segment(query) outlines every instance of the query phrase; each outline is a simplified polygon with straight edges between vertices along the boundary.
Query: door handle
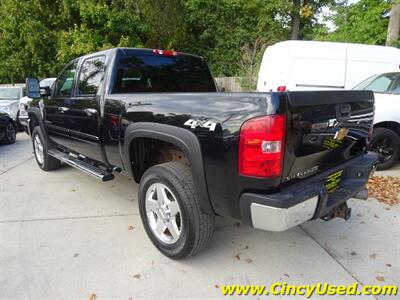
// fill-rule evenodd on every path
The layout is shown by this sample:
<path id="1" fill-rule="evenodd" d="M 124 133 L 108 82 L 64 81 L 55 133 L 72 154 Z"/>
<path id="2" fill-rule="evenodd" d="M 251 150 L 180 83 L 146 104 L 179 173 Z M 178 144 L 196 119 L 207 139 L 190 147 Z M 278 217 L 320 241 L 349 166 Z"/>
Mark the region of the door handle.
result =
<path id="1" fill-rule="evenodd" d="M 87 115 L 90 117 L 95 115 L 97 114 L 97 110 L 92 108 L 86 108 L 88 109 L 84 109 L 84 111 L 86 114 Z"/>
<path id="2" fill-rule="evenodd" d="M 68 111 L 70 109 L 66 107 L 58 107 L 58 111 L 59 109 L 60 113 L 64 113 Z"/>

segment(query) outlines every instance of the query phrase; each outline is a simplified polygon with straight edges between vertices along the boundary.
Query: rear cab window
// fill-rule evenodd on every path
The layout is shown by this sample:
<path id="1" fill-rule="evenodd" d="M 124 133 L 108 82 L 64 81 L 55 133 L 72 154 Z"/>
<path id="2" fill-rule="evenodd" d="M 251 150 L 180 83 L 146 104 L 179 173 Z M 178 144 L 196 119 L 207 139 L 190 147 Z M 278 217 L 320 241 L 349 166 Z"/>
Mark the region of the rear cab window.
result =
<path id="1" fill-rule="evenodd" d="M 141 54 L 127 53 L 120 56 L 117 62 L 116 69 L 116 74 L 114 83 L 112 93 L 144 93 L 167 92 L 216 92 L 216 87 L 213 78 L 204 60 L 198 57 L 180 54 L 172 56 L 167 56 L 155 54 Z"/>

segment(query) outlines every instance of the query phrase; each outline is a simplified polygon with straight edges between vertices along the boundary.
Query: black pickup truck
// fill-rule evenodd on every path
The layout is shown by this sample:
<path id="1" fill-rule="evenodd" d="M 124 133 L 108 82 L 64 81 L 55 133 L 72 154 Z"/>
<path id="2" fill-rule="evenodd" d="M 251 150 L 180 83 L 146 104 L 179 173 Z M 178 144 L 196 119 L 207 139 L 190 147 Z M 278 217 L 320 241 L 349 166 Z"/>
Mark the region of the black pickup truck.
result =
<path id="1" fill-rule="evenodd" d="M 42 170 L 51 171 L 66 163 L 103 181 L 112 180 L 115 172 L 123 172 L 139 183 L 139 206 L 142 222 L 151 241 L 166 256 L 177 259 L 195 254 L 206 245 L 213 235 L 215 216 L 230 216 L 256 228 L 272 231 L 283 231 L 310 220 L 321 218 L 328 220 L 335 217 L 347 219 L 351 213 L 345 202 L 351 197 L 365 199 L 367 195 L 365 184 L 375 168 L 377 157 L 366 150 L 374 118 L 374 95 L 368 91 L 332 91 L 253 93 L 220 93 L 204 60 L 200 57 L 167 50 L 117 48 L 80 57 L 69 63 L 60 74 L 52 88 L 40 90 L 37 78 L 27 78 L 27 91 L 33 100 L 28 111 L 28 124 L 37 163 Z"/>

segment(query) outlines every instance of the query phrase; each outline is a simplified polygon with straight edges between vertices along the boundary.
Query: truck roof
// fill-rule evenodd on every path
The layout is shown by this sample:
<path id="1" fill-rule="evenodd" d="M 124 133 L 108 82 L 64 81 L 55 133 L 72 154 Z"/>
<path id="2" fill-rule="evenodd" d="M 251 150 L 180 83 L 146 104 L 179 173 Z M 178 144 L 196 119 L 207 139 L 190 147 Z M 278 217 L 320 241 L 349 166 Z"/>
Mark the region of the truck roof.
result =
<path id="1" fill-rule="evenodd" d="M 152 49 L 148 48 L 140 48 L 120 47 L 114 47 L 116 48 L 112 48 L 105 50 L 87 54 L 77 58 L 81 58 L 89 56 L 100 55 L 106 55 L 119 51 L 123 52 L 125 54 L 149 55 L 153 55 L 155 50 L 156 51 L 173 51 L 178 56 L 182 55 L 195 57 L 201 59 L 203 59 L 203 57 L 191 54 L 181 52 L 173 50 Z"/>

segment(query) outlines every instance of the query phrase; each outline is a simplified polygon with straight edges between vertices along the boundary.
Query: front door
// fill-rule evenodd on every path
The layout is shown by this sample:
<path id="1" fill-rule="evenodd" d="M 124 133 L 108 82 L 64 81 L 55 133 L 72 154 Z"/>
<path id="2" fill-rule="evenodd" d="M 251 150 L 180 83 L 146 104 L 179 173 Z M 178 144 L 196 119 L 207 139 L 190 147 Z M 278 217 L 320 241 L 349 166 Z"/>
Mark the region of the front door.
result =
<path id="1" fill-rule="evenodd" d="M 75 91 L 75 95 L 69 103 L 67 116 L 68 120 L 70 139 L 70 148 L 74 151 L 95 160 L 104 161 L 101 154 L 100 137 L 100 126 L 101 122 L 100 115 L 100 101 L 99 88 L 104 76 L 104 72 L 105 56 L 98 56 L 86 59 L 83 63 L 79 71 L 79 75 Z"/>
<path id="2" fill-rule="evenodd" d="M 62 146 L 69 147 L 69 133 L 68 135 L 69 126 L 67 122 L 68 107 L 71 100 L 74 87 L 75 76 L 78 63 L 78 61 L 76 60 L 67 65 L 58 77 L 54 85 L 54 89 L 51 97 L 44 99 L 45 120 L 48 133 L 51 140 Z"/>

